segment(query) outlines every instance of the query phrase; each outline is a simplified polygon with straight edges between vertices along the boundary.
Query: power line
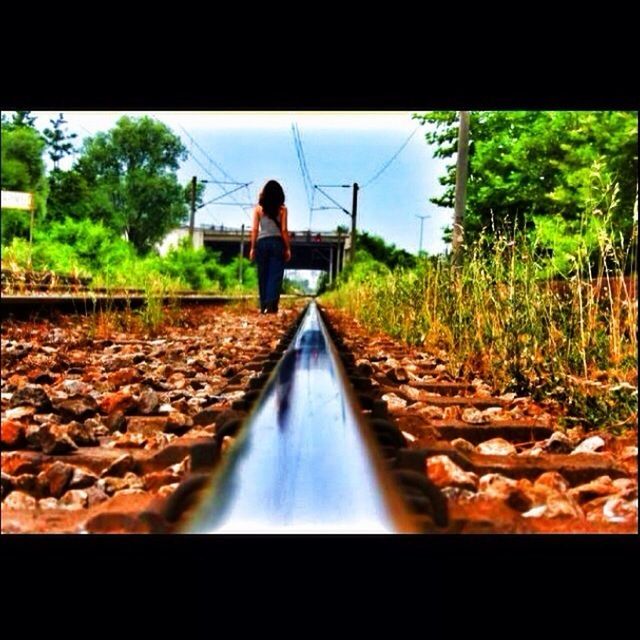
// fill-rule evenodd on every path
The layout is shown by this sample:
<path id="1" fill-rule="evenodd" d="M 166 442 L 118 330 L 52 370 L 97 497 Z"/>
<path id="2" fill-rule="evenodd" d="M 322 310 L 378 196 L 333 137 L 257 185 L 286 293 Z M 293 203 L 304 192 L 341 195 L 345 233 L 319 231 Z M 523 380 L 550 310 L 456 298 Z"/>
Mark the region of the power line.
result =
<path id="1" fill-rule="evenodd" d="M 225 170 L 219 163 L 212 159 L 210 155 L 206 152 L 188 132 L 180 123 L 179 125 L 180 127 L 191 141 L 209 161 L 212 164 L 229 180 L 236 184 L 244 184 L 234 178 L 229 174 Z"/>
<path id="2" fill-rule="evenodd" d="M 223 193 L 206 203 L 206 204 L 210 204 L 218 199 L 230 194 L 230 196 L 233 202 L 229 203 L 225 203 L 215 202 L 219 205 L 224 204 L 228 204 L 241 207 L 245 214 L 249 215 L 246 209 L 252 207 L 252 204 L 245 204 L 238 202 L 235 196 L 231 196 L 231 194 L 243 188 L 247 188 L 250 183 L 226 182 L 218 180 L 208 169 L 192 152 L 188 151 L 190 156 L 211 179 L 203 181 L 208 184 L 214 184 L 219 187 Z M 233 189 L 227 191 L 220 185 L 229 184 L 240 185 Z M 202 208 L 206 205 L 204 204 L 198 208 Z"/>
<path id="3" fill-rule="evenodd" d="M 366 187 L 376 180 L 392 163 L 398 156 L 407 145 L 411 139 L 413 137 L 420 127 L 420 125 L 418 125 L 401 146 L 389 160 L 363 185 L 360 189 L 362 189 Z"/>
<path id="4" fill-rule="evenodd" d="M 230 182 L 222 181 L 220 180 L 209 171 L 196 157 L 193 153 L 192 149 L 187 151 L 191 157 L 205 172 L 211 179 L 211 183 L 219 186 L 223 184 L 230 184 L 246 186 L 251 183 L 244 183 L 236 180 L 217 162 L 204 150 L 185 128 L 182 124 L 178 123 L 178 125 L 189 139 L 191 141 L 192 147 L 195 146 L 204 155 L 206 159 L 220 171 Z M 238 203 L 235 197 L 231 197 L 234 203 L 242 208 L 245 214 L 249 215 L 246 210 L 247 206 Z M 161 122 L 158 118 L 154 116 L 157 121 Z M 224 193 L 224 188 L 220 187 L 220 188 Z"/>
<path id="5" fill-rule="evenodd" d="M 200 181 L 209 184 L 214 184 L 219 187 L 221 191 L 225 191 L 221 185 L 237 185 L 237 187 L 227 192 L 227 194 L 237 191 L 242 188 L 248 187 L 249 183 L 242 183 L 234 181 L 233 182 L 221 181 L 216 178 L 208 169 L 192 152 L 188 151 L 191 158 L 211 179 L 209 180 Z M 225 193 L 221 194 L 225 196 Z"/>
<path id="6" fill-rule="evenodd" d="M 301 137 L 297 123 L 291 123 L 292 131 L 297 154 L 307 196 L 307 202 L 309 206 L 311 203 L 311 198 L 313 181 L 312 179 L 307 165 L 302 142 Z"/>
<path id="7" fill-rule="evenodd" d="M 218 217 L 214 215 L 209 205 L 206 205 L 205 207 L 205 211 L 206 211 L 210 214 L 214 221 L 219 223 L 222 224 Z"/>
<path id="8" fill-rule="evenodd" d="M 351 216 L 352 214 L 338 202 L 332 197 L 328 194 L 318 185 L 314 185 L 314 189 L 315 189 L 321 193 L 328 199 L 337 206 L 331 208 L 337 208 L 341 210 L 348 215 Z M 322 208 L 328 208 L 327 206 Z"/>
<path id="9" fill-rule="evenodd" d="M 215 176 L 197 159 L 192 150 L 188 152 L 191 157 L 205 172 L 211 179 L 210 183 L 215 184 L 220 188 L 223 193 L 220 197 L 231 194 L 238 189 L 234 189 L 228 192 L 224 193 L 225 189 L 220 185 L 230 184 L 235 185 L 239 185 L 239 188 L 247 187 L 247 192 L 250 200 L 250 194 L 248 190 L 248 183 L 238 181 L 232 176 L 202 148 L 189 132 L 185 129 L 183 125 L 179 124 L 179 126 L 192 143 L 212 165 L 218 169 L 229 181 L 224 181 L 220 180 Z M 238 202 L 235 196 L 231 196 L 233 203 L 242 208 L 244 213 L 248 216 L 249 214 L 246 209 L 252 207 L 252 203 L 248 205 Z"/>
<path id="10" fill-rule="evenodd" d="M 310 197 L 307 177 L 302 156 L 301 148 L 297 134 L 296 129 L 294 124 L 292 124 L 291 127 L 296 154 L 303 181 L 307 203 L 309 205 L 310 201 Z"/>
<path id="11" fill-rule="evenodd" d="M 253 200 L 249 189 L 249 184 L 246 184 L 245 186 L 247 198 L 248 201 L 251 202 Z M 252 208 L 255 205 L 251 205 Z"/>
<path id="12" fill-rule="evenodd" d="M 309 209 L 309 229 L 311 227 L 313 207 L 315 196 L 315 190 L 313 187 L 313 182 L 307 165 L 299 129 L 296 123 L 292 123 L 291 128 L 297 157 L 302 177 Z"/>
<path id="13" fill-rule="evenodd" d="M 85 127 L 79 124 L 76 124 L 76 126 L 80 128 L 86 132 L 89 136 L 94 136 L 95 134 L 90 131 Z"/>
<path id="14" fill-rule="evenodd" d="M 247 185 L 243 184 L 233 189 L 225 192 L 208 201 L 199 207 L 200 208 L 213 203 L 237 191 L 246 187 Z M 235 202 L 230 204 L 240 204 Z"/>

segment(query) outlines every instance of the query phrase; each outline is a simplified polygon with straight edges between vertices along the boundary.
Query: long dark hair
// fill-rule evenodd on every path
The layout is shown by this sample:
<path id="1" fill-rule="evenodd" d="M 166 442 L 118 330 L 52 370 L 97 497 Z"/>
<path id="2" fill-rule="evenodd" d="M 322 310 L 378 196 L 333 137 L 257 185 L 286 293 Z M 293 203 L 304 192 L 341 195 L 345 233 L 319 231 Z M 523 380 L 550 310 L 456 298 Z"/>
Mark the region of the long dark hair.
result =
<path id="1" fill-rule="evenodd" d="M 259 204 L 262 208 L 265 214 L 277 222 L 280 209 L 285 201 L 285 195 L 282 187 L 276 180 L 269 180 L 262 189 L 259 196 Z"/>

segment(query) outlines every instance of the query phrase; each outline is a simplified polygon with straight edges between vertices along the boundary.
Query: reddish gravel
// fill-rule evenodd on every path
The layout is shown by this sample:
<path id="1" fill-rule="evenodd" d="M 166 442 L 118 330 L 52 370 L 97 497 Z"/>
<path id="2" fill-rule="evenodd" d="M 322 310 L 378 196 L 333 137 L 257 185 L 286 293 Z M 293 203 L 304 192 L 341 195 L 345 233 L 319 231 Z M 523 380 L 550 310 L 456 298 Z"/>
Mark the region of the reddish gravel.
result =
<path id="1" fill-rule="evenodd" d="M 1 357 L 2 532 L 138 532 L 159 530 L 157 516 L 166 500 L 193 470 L 194 452 L 210 451 L 217 428 L 227 420 L 244 416 L 242 398 L 251 378 L 260 373 L 260 362 L 270 352 L 297 315 L 302 303 L 283 310 L 277 315 L 264 316 L 246 307 L 193 307 L 171 312 L 174 321 L 153 336 L 115 331 L 113 318 L 62 316 L 54 320 L 28 321 L 4 320 L 2 324 Z"/>
<path id="2" fill-rule="evenodd" d="M 279 316 L 261 316 L 255 309 L 193 306 L 174 313 L 173 323 L 152 336 L 119 332 L 101 317 L 77 318 L 68 316 L 35 322 L 4 320 L 1 345 L 2 532 L 153 532 L 163 529 L 158 517 L 171 494 L 200 470 L 197 465 L 210 454 L 216 432 L 226 421 L 244 416 L 243 396 L 264 360 L 299 311 L 285 308 Z M 562 408 L 552 404 L 543 405 L 509 394 L 498 396 L 480 378 L 460 379 L 448 369 L 447 353 L 426 353 L 380 335 L 372 335 L 339 311 L 329 311 L 329 317 L 355 356 L 357 373 L 370 381 L 373 395 L 386 401 L 389 413 L 408 441 L 406 455 L 447 494 L 452 532 L 637 532 L 637 426 L 620 437 L 574 429 L 564 432 L 557 427 Z"/>
<path id="3" fill-rule="evenodd" d="M 512 393 L 499 396 L 479 377 L 459 378 L 449 369 L 447 353 L 430 353 L 405 345 L 382 334 L 373 335 L 342 311 L 327 309 L 328 318 L 344 339 L 344 345 L 354 355 L 357 374 L 371 378 L 370 396 L 386 401 L 390 417 L 408 440 L 403 462 L 425 473 L 447 495 L 452 532 L 638 532 L 637 461 L 637 423 L 622 436 L 614 436 L 605 431 L 585 433 L 580 426 L 564 431 L 557 424 L 563 408 L 553 403 L 541 404 Z"/>

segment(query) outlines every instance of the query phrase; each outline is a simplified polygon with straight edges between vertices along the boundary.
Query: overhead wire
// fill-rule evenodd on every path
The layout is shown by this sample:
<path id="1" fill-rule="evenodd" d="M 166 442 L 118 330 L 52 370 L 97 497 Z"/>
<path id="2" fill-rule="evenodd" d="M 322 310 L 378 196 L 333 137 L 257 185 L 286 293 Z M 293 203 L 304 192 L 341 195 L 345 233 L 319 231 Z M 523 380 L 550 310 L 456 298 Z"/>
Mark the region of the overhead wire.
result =
<path id="1" fill-rule="evenodd" d="M 307 164 L 301 137 L 297 123 L 293 122 L 291 125 L 292 134 L 297 157 L 304 185 L 307 202 L 309 209 L 309 228 L 311 228 L 312 214 L 315 195 L 315 191 L 313 186 L 313 182 Z"/>
<path id="2" fill-rule="evenodd" d="M 293 122 L 291 127 L 295 150 L 302 178 L 309 210 L 309 228 L 311 227 L 313 211 L 337 208 L 341 210 L 346 211 L 343 207 L 314 184 L 307 163 L 300 131 L 297 123 Z M 229 184 L 240 185 L 246 189 L 249 202 L 252 198 L 247 184 L 238 181 L 226 171 L 222 165 L 211 157 L 198 143 L 183 126 L 179 125 L 192 143 L 200 152 L 229 182 L 218 180 L 197 158 L 191 149 L 190 155 L 203 170 L 212 178 L 212 182 L 220 187 L 223 184 Z M 392 156 L 365 182 L 360 186 L 360 190 L 369 186 L 381 177 L 383 173 L 387 170 L 407 146 L 421 126 L 417 126 Z M 338 207 L 315 206 L 316 189 L 320 191 Z M 238 202 L 235 196 L 230 196 L 234 203 L 216 203 L 220 204 L 231 204 L 241 207 L 248 216 L 247 209 L 253 205 Z M 239 189 L 234 189 L 227 195 Z"/>
<path id="3" fill-rule="evenodd" d="M 420 125 L 418 125 L 400 147 L 387 162 L 385 162 L 379 170 L 365 183 L 360 187 L 361 190 L 367 187 L 381 176 L 384 172 L 393 162 L 399 155 L 408 144 L 420 127 Z"/>
<path id="4" fill-rule="evenodd" d="M 238 181 L 226 171 L 222 165 L 211 157 L 200 145 L 186 129 L 182 124 L 178 124 L 192 144 L 192 148 L 188 152 L 190 156 L 211 179 L 211 183 L 216 185 L 223 192 L 219 197 L 229 195 L 232 201 L 232 203 L 225 203 L 215 202 L 219 205 L 224 204 L 231 204 L 235 206 L 239 206 L 249 218 L 251 214 L 246 210 L 254 205 L 247 203 L 242 203 L 237 200 L 236 196 L 231 196 L 230 194 L 242 188 L 246 188 L 249 202 L 251 199 L 248 184 Z M 212 174 L 210 170 L 201 163 L 193 153 L 193 146 L 195 146 L 200 152 L 221 174 L 229 180 L 227 181 L 221 180 Z M 239 185 L 239 187 L 228 192 L 224 192 L 224 188 L 220 185 Z"/>

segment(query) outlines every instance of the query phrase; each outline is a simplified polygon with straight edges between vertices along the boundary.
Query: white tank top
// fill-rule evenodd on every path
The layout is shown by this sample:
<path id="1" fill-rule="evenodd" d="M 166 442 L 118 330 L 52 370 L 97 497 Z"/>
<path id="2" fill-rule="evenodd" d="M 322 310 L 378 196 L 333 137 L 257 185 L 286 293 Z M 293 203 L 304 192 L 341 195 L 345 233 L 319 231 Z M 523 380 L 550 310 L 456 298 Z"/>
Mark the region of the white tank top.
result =
<path id="1" fill-rule="evenodd" d="M 263 212 L 259 214 L 259 229 L 258 238 L 277 236 L 281 237 L 281 232 L 277 223 Z M 281 220 L 281 216 L 282 208 L 278 215 L 278 219 Z"/>

